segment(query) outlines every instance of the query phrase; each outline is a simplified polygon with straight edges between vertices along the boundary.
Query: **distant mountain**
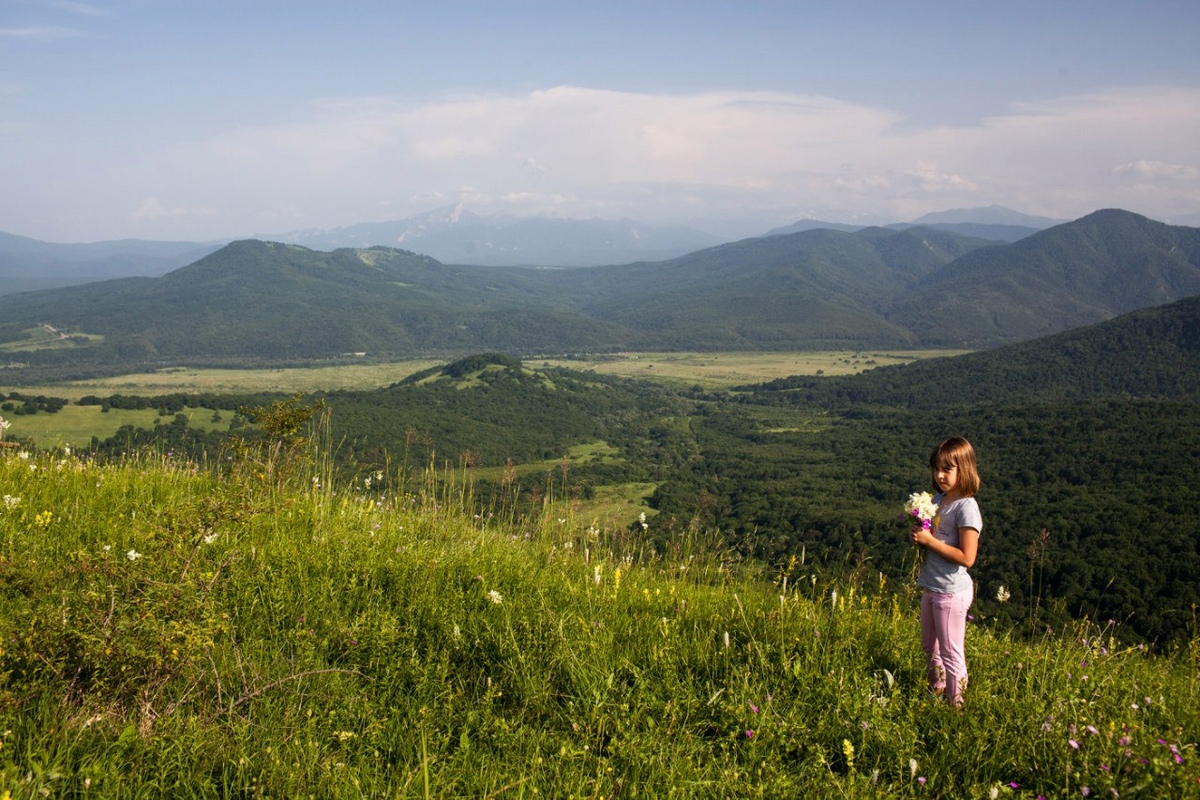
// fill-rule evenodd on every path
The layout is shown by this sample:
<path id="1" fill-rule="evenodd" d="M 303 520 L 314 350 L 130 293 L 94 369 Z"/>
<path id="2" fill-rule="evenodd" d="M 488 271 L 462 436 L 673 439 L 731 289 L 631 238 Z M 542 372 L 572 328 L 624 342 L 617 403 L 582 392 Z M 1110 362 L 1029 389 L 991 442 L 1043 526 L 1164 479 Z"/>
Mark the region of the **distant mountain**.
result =
<path id="1" fill-rule="evenodd" d="M 960 224 L 965 223 L 974 224 L 1012 226 L 1041 230 L 1061 224 L 1068 220 L 1029 215 L 998 205 L 993 206 L 949 210 L 930 213 L 911 221 L 911 224 L 920 225 Z"/>
<path id="2" fill-rule="evenodd" d="M 63 336 L 53 350 L 20 349 L 20 362 L 64 369 L 69 365 L 252 362 L 334 358 L 358 352 L 377 357 L 424 355 L 453 356 L 488 350 L 522 355 L 624 349 L 761 350 L 919 346 L 993 347 L 1096 323 L 1135 309 L 1170 303 L 1200 293 L 1200 230 L 1159 224 L 1126 211 L 1102 211 L 1006 245 L 922 226 L 901 230 L 873 227 L 850 233 L 823 229 L 733 242 L 664 261 L 572 269 L 453 265 L 414 252 L 381 247 L 320 252 L 296 245 L 248 240 L 235 243 L 160 278 L 134 278 L 0 297 L 0 349 L 14 350 L 36 328 L 49 325 Z"/>
<path id="3" fill-rule="evenodd" d="M 222 244 L 205 244 L 194 242 L 170 242 L 135 240 L 123 240 L 81 244 L 57 244 L 0 232 L 0 294 L 11 294 L 25 291 L 73 285 L 133 276 L 159 276 L 190 263 L 219 248 Z"/>
<path id="4" fill-rule="evenodd" d="M 1014 225 L 960 222 L 962 223 L 928 223 L 921 226 L 935 229 L 970 237 L 1001 242 L 1015 242 L 1037 232 L 1042 228 L 1037 228 Z M 892 229 L 901 230 L 916 226 L 916 223 L 897 223 L 887 226 Z"/>
<path id="5" fill-rule="evenodd" d="M 790 347 L 802 341 L 813 347 L 854 347 L 872 344 L 899 346 L 915 343 L 905 324 L 886 321 L 880 309 L 912 282 L 948 264 L 965 253 L 992 244 L 924 228 L 899 232 L 869 227 L 854 233 L 817 229 L 794 234 L 754 238 L 720 246 L 664 262 L 609 267 L 597 272 L 605 278 L 587 287 L 581 309 L 590 316 L 637 329 L 674 349 L 765 349 Z"/>
<path id="6" fill-rule="evenodd" d="M 268 238 L 321 250 L 378 246 L 396 247 L 428 254 L 442 262 L 496 266 L 537 266 L 576 267 L 626 263 L 638 260 L 663 260 L 717 244 L 717 238 L 690 228 L 656 228 L 630 220 L 580 220 L 541 218 L 485 217 L 473 214 L 460 205 L 443 208 L 403 220 L 362 224 L 328 230 L 303 230 Z"/>
<path id="7" fill-rule="evenodd" d="M 907 324 L 921 342 L 940 345 L 982 347 L 1034 338 L 1098 322 L 1135 309 L 1165 304 L 1200 292 L 1200 229 L 1165 225 L 1133 213 L 1116 209 L 1099 211 L 1075 221 L 1044 230 L 1012 244 L 979 249 L 916 281 L 905 298 L 895 301 L 885 316 L 897 324 Z"/>
<path id="8" fill-rule="evenodd" d="M 776 236 L 821 229 L 848 232 L 854 232 L 870 226 L 857 224 L 828 222 L 814 219 L 803 219 L 786 226 L 770 229 L 764 236 Z"/>

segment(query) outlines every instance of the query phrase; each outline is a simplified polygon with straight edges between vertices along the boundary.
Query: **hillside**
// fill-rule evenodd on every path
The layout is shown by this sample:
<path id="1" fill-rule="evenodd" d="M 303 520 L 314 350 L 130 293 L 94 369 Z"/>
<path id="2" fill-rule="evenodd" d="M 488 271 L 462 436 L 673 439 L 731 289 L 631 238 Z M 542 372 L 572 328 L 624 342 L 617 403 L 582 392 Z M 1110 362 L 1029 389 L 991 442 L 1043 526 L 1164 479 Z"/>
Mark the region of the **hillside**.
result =
<path id="1" fill-rule="evenodd" d="M 1163 225 L 1124 211 L 1105 211 L 1005 244 L 923 227 L 854 231 L 813 230 L 730 243 L 671 260 L 566 270 L 449 265 L 411 251 L 377 248 L 320 252 L 294 245 L 240 241 L 167 275 L 0 297 L 0 346 L 20 350 L 19 361 L 41 375 L 69 369 L 138 369 L 166 363 L 255 363 L 338 358 L 361 352 L 373 358 L 462 355 L 487 350 L 524 354 L 632 350 L 766 350 L 930 346 L 986 347 L 1043 336 L 1200 293 L 1200 230 Z M 25 347 L 30 331 L 46 324 L 63 333 L 50 350 Z M 32 379 L 13 370 L 13 381 Z"/>
<path id="2" fill-rule="evenodd" d="M 859 405 L 936 409 L 993 401 L 1001 397 L 1007 402 L 1073 401 L 1102 397 L 1200 399 L 1200 295 L 1159 307 L 1138 310 L 1105 322 L 1030 341 L 953 358 L 933 359 L 899 367 L 883 367 L 853 376 L 825 379 L 794 377 L 744 389 L 768 394 L 783 391 L 812 403 L 841 408 Z"/>
<path id="3" fill-rule="evenodd" d="M 1006 246 L 973 252 L 914 283 L 909 296 L 931 298 L 929 313 L 914 314 L 914 303 L 907 299 L 894 302 L 887 316 L 895 322 L 906 321 L 920 340 L 929 344 L 984 346 L 1027 339 L 1097 322 L 1127 311 L 1166 303 L 1200 293 L 1200 229 L 1165 225 L 1123 210 L 1101 210 L 1072 223 L 1056 226 Z"/>
<path id="4" fill-rule="evenodd" d="M 680 535 L 660 554 L 628 531 L 593 526 L 558 495 L 521 522 L 471 514 L 460 485 L 437 490 L 427 474 L 404 482 L 331 484 L 319 452 L 301 451 L 293 473 L 256 451 L 230 464 L 224 478 L 163 457 L 104 466 L 64 454 L 0 458 L 6 547 L 0 558 L 0 793 L 17 797 L 397 797 L 786 797 L 1191 796 L 1200 775 L 1194 645 L 1163 656 L 1119 645 L 1106 625 L 1083 624 L 1027 642 L 973 624 L 967 636 L 972 676 L 965 714 L 956 712 L 927 694 L 911 585 L 885 586 L 872 575 L 846 576 L 799 561 L 782 572 L 762 572 L 698 536 Z"/>

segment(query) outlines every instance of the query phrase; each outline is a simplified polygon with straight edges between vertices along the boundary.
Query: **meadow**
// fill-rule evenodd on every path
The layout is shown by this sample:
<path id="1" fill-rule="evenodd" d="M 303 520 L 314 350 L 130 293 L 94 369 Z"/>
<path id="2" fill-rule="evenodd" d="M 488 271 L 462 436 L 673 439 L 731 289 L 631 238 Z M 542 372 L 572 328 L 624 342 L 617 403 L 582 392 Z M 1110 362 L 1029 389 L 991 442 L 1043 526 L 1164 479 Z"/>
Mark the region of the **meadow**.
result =
<path id="1" fill-rule="evenodd" d="M 217 473 L 171 457 L 147 455 L 105 465 L 60 452 L 0 452 L 0 797 L 574 797 L 1184 797 L 1200 795 L 1200 643 L 1194 639 L 1163 653 L 1118 644 L 1111 628 L 1086 623 L 1027 642 L 986 627 L 968 631 L 971 682 L 964 711 L 952 710 L 925 689 L 912 582 L 894 586 L 864 565 L 839 570 L 796 559 L 768 572 L 693 528 L 652 548 L 634 524 L 615 528 L 590 517 L 549 485 L 539 514 L 517 518 L 502 501 L 476 514 L 467 472 L 398 470 L 336 483 L 323 431 L 286 432 L 258 447 L 233 448 Z"/>

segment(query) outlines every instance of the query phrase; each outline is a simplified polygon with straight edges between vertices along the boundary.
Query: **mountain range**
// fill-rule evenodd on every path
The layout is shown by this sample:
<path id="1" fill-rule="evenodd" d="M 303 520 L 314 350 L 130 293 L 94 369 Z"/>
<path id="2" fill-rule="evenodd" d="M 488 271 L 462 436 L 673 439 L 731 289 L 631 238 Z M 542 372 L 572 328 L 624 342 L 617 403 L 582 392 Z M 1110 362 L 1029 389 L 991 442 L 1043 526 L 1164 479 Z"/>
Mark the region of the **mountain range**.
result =
<path id="1" fill-rule="evenodd" d="M 327 251 L 343 248 L 394 247 L 427 254 L 445 263 L 496 266 L 540 266 L 563 267 L 595 266 L 675 258 L 725 241 L 695 229 L 654 227 L 630 220 L 583 220 L 476 215 L 460 206 L 449 206 L 401 220 L 367 223 L 332 229 L 307 229 L 253 237 Z M 233 241 L 229 238 L 211 242 L 166 242 L 126 240 L 79 244 L 56 244 L 0 232 L 0 295 L 135 276 L 159 277 Z M 1014 241 L 1055 223 L 1049 219 L 1028 216 L 996 205 L 988 208 L 951 210 L 907 223 L 894 223 L 895 228 L 926 224 L 959 234 L 998 241 Z M 804 220 L 765 235 L 824 228 L 853 232 L 867 225 Z"/>
<path id="2" fill-rule="evenodd" d="M 724 350 L 941 346 L 986 348 L 1090 325 L 1123 313 L 1200 294 L 1200 229 L 1165 225 L 1126 211 L 1104 210 L 1006 244 L 921 226 L 899 230 L 875 227 L 849 232 L 820 229 L 728 243 L 669 260 L 590 268 L 546 269 L 447 264 L 415 252 L 379 247 L 322 252 L 292 244 L 240 240 L 159 278 L 129 278 L 0 297 L 0 345 L 18 346 L 43 325 L 60 332 L 56 349 L 21 351 L 21 363 L 63 365 L 326 359 L 356 353 L 379 357 L 465 354 L 489 349 L 521 354 L 640 349 Z"/>

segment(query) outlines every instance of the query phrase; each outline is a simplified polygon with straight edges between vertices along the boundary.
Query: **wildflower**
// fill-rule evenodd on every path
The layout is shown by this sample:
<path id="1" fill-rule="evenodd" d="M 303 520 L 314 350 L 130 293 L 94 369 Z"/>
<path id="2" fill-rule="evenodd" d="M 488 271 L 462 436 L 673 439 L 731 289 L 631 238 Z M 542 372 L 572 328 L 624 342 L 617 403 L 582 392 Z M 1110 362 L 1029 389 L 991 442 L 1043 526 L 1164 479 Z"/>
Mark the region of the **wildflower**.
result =
<path id="1" fill-rule="evenodd" d="M 11 510 L 17 506 L 20 502 L 21 498 L 10 495 L 3 495 L 3 501 L 7 509 Z"/>
<path id="2" fill-rule="evenodd" d="M 1090 734 L 1094 735 L 1098 735 L 1099 733 L 1098 729 L 1094 725 L 1089 725 L 1085 728 Z"/>
<path id="3" fill-rule="evenodd" d="M 142 554 L 138 552 L 134 549 L 130 549 L 126 554 L 126 558 L 131 561 L 135 561 L 141 558 Z"/>
<path id="4" fill-rule="evenodd" d="M 212 544 L 218 537 L 218 533 L 211 533 L 204 536 L 202 541 L 206 544 Z"/>
<path id="5" fill-rule="evenodd" d="M 1068 743 L 1071 748 L 1078 750 L 1080 746 L 1078 741 L 1074 739 L 1068 739 Z"/>
<path id="6" fill-rule="evenodd" d="M 752 703 L 748 705 L 753 713 L 758 715 L 760 708 Z"/>
<path id="7" fill-rule="evenodd" d="M 1085 785 L 1081 787 L 1081 792 L 1082 796 L 1086 797 L 1090 795 L 1091 791 L 1089 787 Z"/>
<path id="8" fill-rule="evenodd" d="M 493 589 L 488 592 L 487 596 L 488 600 L 494 604 L 498 605 L 503 602 L 503 598 L 500 592 L 494 589 Z"/>
<path id="9" fill-rule="evenodd" d="M 745 731 L 745 735 L 748 740 L 753 738 L 756 732 L 752 729 L 748 729 Z"/>
<path id="10" fill-rule="evenodd" d="M 1011 596 L 1009 591 L 1003 584 L 997 589 L 996 596 L 997 601 L 1001 603 L 1007 603 Z"/>
<path id="11" fill-rule="evenodd" d="M 910 758 L 909 764 L 910 772 L 910 777 L 915 778 L 918 770 L 918 761 L 914 758 Z"/>
<path id="12" fill-rule="evenodd" d="M 648 530 L 648 524 L 646 520 L 646 516 L 645 512 L 641 512 L 639 516 L 639 522 L 643 530 Z"/>
<path id="13" fill-rule="evenodd" d="M 917 778 L 918 783 L 922 785 L 926 784 L 927 780 L 925 776 L 921 776 Z"/>
<path id="14" fill-rule="evenodd" d="M 846 759 L 847 767 L 852 771 L 854 767 L 854 763 L 855 749 L 852 742 L 847 739 L 843 739 L 842 745 L 843 753 Z"/>

